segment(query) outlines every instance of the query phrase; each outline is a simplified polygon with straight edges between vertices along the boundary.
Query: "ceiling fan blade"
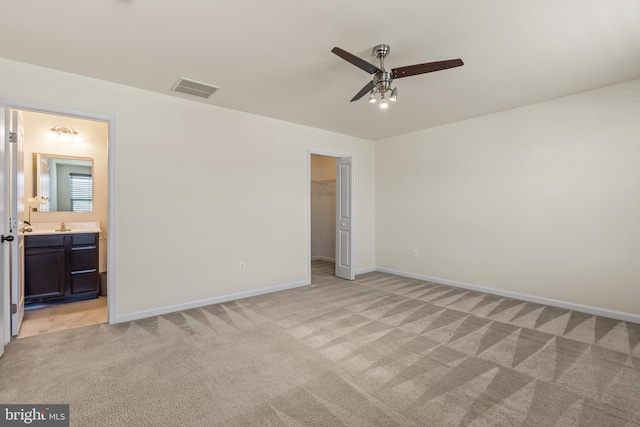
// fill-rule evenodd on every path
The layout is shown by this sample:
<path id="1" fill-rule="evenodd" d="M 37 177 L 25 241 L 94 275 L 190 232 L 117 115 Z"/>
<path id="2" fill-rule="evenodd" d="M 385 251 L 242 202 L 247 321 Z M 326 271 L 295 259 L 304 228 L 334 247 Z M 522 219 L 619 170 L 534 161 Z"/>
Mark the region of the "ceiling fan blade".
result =
<path id="1" fill-rule="evenodd" d="M 350 102 L 353 102 L 362 98 L 365 94 L 369 92 L 373 89 L 374 85 L 373 81 L 370 81 L 367 85 L 360 90 L 351 100 Z"/>
<path id="2" fill-rule="evenodd" d="M 348 62 L 369 73 L 369 74 L 373 74 L 381 71 L 378 67 L 340 48 L 334 47 L 331 52 L 335 54 Z"/>
<path id="3" fill-rule="evenodd" d="M 446 69 L 458 67 L 464 65 L 463 61 L 460 59 L 454 59 L 452 60 L 447 60 L 414 65 L 396 68 L 392 69 L 393 77 L 394 79 L 438 71 Z"/>

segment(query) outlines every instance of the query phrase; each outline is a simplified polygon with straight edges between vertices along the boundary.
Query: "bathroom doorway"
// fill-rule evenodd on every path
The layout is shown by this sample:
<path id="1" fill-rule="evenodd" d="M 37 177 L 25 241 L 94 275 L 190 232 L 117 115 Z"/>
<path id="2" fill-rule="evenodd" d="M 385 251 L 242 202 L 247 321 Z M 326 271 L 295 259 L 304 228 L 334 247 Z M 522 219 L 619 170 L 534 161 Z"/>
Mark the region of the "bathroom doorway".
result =
<path id="1" fill-rule="evenodd" d="M 12 188 L 11 201 L 19 206 L 15 224 L 17 238 L 22 244 L 12 256 L 12 272 L 11 297 L 13 301 L 23 302 L 24 312 L 11 315 L 11 335 L 20 338 L 108 321 L 107 267 L 107 245 L 109 201 L 109 122 L 70 115 L 62 115 L 28 109 L 11 108 L 10 115 L 20 117 L 22 136 L 22 151 L 11 160 L 18 163 L 11 168 L 12 177 L 23 184 Z M 47 247 L 46 239 L 60 240 L 57 246 Z M 50 293 L 50 283 L 59 288 Z M 72 232 L 55 233 L 70 227 Z M 52 279 L 50 268 L 54 268 L 56 278 Z M 71 265 L 77 258 L 80 268 Z"/>

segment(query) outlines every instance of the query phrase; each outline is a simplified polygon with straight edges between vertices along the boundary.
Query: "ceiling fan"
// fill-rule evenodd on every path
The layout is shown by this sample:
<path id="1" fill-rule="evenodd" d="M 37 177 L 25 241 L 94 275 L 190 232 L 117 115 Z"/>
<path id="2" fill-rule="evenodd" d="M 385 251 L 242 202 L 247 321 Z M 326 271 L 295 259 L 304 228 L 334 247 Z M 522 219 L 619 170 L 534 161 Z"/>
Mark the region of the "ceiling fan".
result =
<path id="1" fill-rule="evenodd" d="M 351 100 L 351 102 L 358 100 L 363 97 L 366 93 L 369 93 L 369 102 L 376 103 L 375 93 L 379 93 L 381 98 L 380 103 L 380 108 L 385 108 L 388 106 L 385 94 L 390 91 L 389 101 L 396 101 L 398 93 L 397 88 L 391 89 L 391 85 L 394 79 L 438 71 L 446 69 L 458 67 L 464 65 L 463 61 L 459 59 L 448 60 L 419 64 L 391 69 L 391 71 L 386 71 L 384 67 L 384 60 L 390 52 L 390 46 L 385 44 L 381 44 L 373 47 L 373 55 L 377 57 L 380 61 L 380 68 L 338 47 L 334 47 L 331 52 L 361 69 L 373 75 L 372 80 L 359 91 Z"/>

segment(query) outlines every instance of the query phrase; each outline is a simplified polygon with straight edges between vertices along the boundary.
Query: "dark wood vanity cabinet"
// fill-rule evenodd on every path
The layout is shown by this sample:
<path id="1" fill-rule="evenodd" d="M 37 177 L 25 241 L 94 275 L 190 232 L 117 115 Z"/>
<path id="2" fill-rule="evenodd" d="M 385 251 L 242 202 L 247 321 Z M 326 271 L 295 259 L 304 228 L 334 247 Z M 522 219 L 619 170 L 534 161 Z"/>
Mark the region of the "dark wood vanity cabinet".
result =
<path id="1" fill-rule="evenodd" d="M 68 302 L 86 299 L 97 298 L 99 294 L 99 276 L 98 268 L 99 258 L 98 233 L 75 233 L 73 234 L 41 235 L 27 235 L 24 242 L 25 290 L 25 303 L 38 302 Z"/>

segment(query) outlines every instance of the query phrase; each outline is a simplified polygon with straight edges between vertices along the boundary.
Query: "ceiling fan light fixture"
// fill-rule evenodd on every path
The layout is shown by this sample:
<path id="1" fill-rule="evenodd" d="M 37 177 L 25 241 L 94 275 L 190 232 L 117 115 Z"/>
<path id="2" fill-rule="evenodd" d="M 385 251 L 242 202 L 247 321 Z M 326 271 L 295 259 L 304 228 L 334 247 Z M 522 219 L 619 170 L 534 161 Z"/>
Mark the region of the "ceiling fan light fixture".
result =
<path id="1" fill-rule="evenodd" d="M 388 108 L 388 103 L 386 99 L 385 100 L 384 95 L 383 93 L 381 99 L 380 103 L 380 107 L 381 109 L 385 109 Z"/>
<path id="2" fill-rule="evenodd" d="M 369 95 L 369 103 L 376 103 L 376 100 L 373 89 L 372 89 Z"/>
<path id="3" fill-rule="evenodd" d="M 398 93 L 397 88 L 394 88 L 391 93 L 389 100 L 393 102 L 397 101 L 397 99 Z"/>

